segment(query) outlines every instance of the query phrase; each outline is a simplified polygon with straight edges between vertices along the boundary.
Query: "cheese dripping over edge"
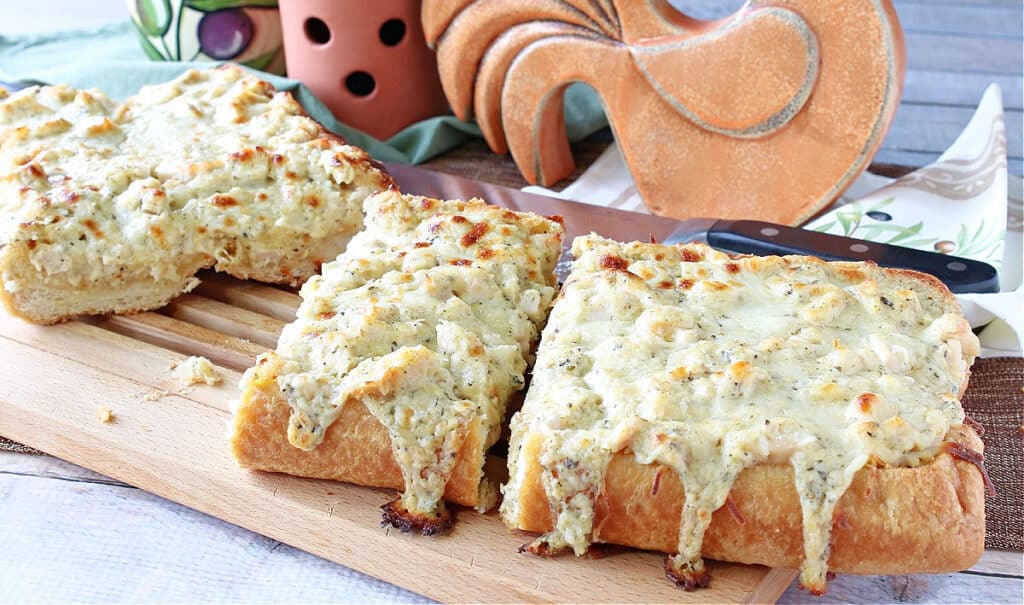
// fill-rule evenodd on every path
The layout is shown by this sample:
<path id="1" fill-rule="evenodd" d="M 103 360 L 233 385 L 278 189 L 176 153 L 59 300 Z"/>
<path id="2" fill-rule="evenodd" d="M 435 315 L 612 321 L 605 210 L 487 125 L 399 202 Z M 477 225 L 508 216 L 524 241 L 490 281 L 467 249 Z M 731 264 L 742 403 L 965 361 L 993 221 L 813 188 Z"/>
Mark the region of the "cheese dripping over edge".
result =
<path id="1" fill-rule="evenodd" d="M 574 241 L 575 263 L 543 334 L 530 389 L 522 411 L 513 419 L 510 471 L 502 512 L 506 520 L 517 519 L 519 485 L 525 473 L 517 456 L 529 435 L 542 435 L 541 478 L 552 512 L 555 528 L 531 545 L 539 552 L 572 548 L 578 555 L 586 551 L 594 535 L 595 508 L 612 455 L 630 452 L 639 465 L 660 464 L 678 474 L 684 493 L 677 553 L 666 562 L 669 573 L 699 586 L 709 579 L 699 553 L 714 511 L 725 505 L 734 481 L 745 468 L 761 463 L 789 464 L 802 508 L 804 559 L 800 581 L 813 592 L 824 590 L 834 508 L 858 470 L 869 463 L 914 466 L 936 454 L 949 428 L 965 421 L 957 395 L 979 345 L 965 320 L 940 298 L 940 291 L 929 283 L 913 287 L 915 280 L 891 281 L 874 265 L 833 263 L 806 257 L 730 257 L 701 245 L 622 244 L 592 235 Z"/>

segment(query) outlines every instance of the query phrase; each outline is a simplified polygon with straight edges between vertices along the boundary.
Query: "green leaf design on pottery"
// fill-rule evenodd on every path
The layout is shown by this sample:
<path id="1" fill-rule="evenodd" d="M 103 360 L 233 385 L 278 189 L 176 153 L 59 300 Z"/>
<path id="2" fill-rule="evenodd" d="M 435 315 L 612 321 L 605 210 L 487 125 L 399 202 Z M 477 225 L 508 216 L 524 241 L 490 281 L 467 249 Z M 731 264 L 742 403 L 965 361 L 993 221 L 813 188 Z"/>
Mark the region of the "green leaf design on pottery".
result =
<path id="1" fill-rule="evenodd" d="M 230 8 L 277 8 L 278 4 L 278 0 L 184 0 L 184 6 L 203 12 L 208 12 Z"/>
<path id="2" fill-rule="evenodd" d="M 991 262 L 998 251 L 1001 243 L 1001 235 L 997 224 L 982 219 L 973 233 L 966 225 L 961 225 L 957 238 L 955 253 L 959 256 L 987 259 Z"/>
<path id="3" fill-rule="evenodd" d="M 897 233 L 885 243 L 896 243 L 900 243 L 920 233 L 924 225 L 923 220 L 909 227 L 901 227 L 898 233 Z"/>
<path id="4" fill-rule="evenodd" d="M 164 61 L 168 60 L 154 45 L 144 33 L 137 25 L 136 30 L 140 43 L 145 53 L 151 60 Z"/>
<path id="5" fill-rule="evenodd" d="M 265 71 L 267 66 L 273 61 L 278 51 L 276 49 L 269 52 L 251 59 L 243 62 L 244 65 L 257 70 Z"/>
<path id="6" fill-rule="evenodd" d="M 173 14 L 169 0 L 135 0 L 135 8 L 138 19 L 137 26 L 141 31 L 150 36 L 161 37 L 169 30 Z"/>

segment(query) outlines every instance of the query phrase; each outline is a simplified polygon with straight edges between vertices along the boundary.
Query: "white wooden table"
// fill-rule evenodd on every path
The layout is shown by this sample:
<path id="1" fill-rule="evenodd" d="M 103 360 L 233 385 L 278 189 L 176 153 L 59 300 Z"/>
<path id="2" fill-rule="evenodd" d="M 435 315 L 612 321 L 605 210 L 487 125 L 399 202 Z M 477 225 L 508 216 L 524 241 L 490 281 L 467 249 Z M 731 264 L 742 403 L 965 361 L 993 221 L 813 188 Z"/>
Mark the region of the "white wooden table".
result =
<path id="1" fill-rule="evenodd" d="M 0 603 L 45 602 L 419 602 L 424 598 L 76 466 L 48 456 L 0 453 Z M 913 165 L 932 161 L 959 134 L 985 86 L 992 81 L 1002 83 L 1007 112 L 1011 172 L 1021 174 L 1021 1 L 981 0 L 974 2 L 908 0 L 897 3 L 907 36 L 910 58 L 905 98 L 878 160 Z M 976 567 L 962 573 L 930 576 L 870 577 L 841 576 L 830 584 L 827 596 L 815 599 L 791 586 L 781 601 L 819 603 L 841 602 L 1024 603 L 1024 559 L 1020 553 L 989 552 Z M 96 25 L 123 17 L 124 0 L 52 0 L 46 1 L 0 0 L 0 35 Z M 711 0 L 678 0 L 681 5 L 709 5 Z"/>

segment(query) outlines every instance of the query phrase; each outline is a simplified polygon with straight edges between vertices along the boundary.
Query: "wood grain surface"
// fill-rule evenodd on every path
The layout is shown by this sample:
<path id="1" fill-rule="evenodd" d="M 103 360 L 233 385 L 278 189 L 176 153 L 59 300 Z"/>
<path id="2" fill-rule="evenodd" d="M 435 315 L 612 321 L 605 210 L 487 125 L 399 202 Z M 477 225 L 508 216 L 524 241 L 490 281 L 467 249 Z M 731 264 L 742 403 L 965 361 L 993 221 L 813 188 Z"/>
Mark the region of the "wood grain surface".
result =
<path id="1" fill-rule="evenodd" d="M 223 295 L 218 299 L 189 294 L 160 312 L 45 327 L 31 325 L 5 315 L 0 320 L 0 433 L 86 468 L 435 599 L 448 601 L 773 602 L 793 581 L 794 571 L 714 562 L 712 588 L 697 593 L 681 593 L 662 578 L 660 554 L 629 551 L 602 559 L 563 557 L 545 559 L 516 553 L 517 547 L 530 538 L 509 532 L 493 513 L 485 516 L 462 510 L 452 533 L 431 539 L 380 528 L 379 504 L 391 497 L 384 491 L 330 482 L 243 471 L 229 457 L 224 437 L 229 401 L 237 397 L 240 371 L 252 364 L 261 346 L 254 343 L 274 340 L 282 318 L 266 318 L 241 296 Z M 218 386 L 181 386 L 169 369 L 186 354 L 205 354 L 217 363 L 225 381 Z M 281 290 L 208 274 L 206 293 L 246 290 L 252 299 L 281 299 Z M 108 424 L 96 418 L 99 407 L 109 408 L 115 417 Z"/>

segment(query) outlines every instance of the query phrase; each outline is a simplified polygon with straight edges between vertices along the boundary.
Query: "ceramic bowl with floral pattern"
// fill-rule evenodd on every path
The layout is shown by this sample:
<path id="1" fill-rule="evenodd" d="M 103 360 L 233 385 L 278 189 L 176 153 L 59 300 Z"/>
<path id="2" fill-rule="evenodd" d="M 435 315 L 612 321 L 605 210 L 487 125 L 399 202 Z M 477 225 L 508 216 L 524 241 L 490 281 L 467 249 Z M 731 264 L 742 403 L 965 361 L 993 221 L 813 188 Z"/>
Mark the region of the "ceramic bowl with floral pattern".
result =
<path id="1" fill-rule="evenodd" d="M 232 61 L 257 69 L 279 74 L 284 74 L 285 66 L 280 19 L 276 0 L 126 0 L 143 49 L 151 59 L 161 61 Z"/>

